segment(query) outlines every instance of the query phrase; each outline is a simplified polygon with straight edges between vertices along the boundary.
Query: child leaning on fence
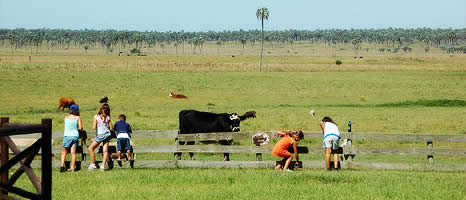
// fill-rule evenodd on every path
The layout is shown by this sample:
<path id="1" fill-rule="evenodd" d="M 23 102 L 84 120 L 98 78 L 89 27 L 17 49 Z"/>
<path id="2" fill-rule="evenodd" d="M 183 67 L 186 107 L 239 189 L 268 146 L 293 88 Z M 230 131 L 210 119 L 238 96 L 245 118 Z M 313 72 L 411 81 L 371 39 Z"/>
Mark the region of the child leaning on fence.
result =
<path id="1" fill-rule="evenodd" d="M 88 149 L 92 163 L 90 165 L 88 169 L 90 171 L 96 170 L 95 159 L 95 149 L 103 142 L 103 154 L 102 163 L 100 167 L 100 171 L 104 171 L 109 155 L 108 154 L 108 150 L 109 142 L 111 138 L 111 133 L 110 133 L 113 128 L 113 126 L 109 114 L 111 110 L 107 107 L 100 107 L 98 114 L 94 116 L 93 125 L 93 129 L 96 130 L 96 137 Z"/>
<path id="2" fill-rule="evenodd" d="M 78 105 L 75 104 L 70 106 L 70 111 L 69 115 L 65 117 L 65 121 L 64 138 L 62 144 L 63 147 L 61 155 L 61 163 L 60 172 L 66 172 L 65 165 L 65 161 L 67 153 L 70 152 L 71 156 L 71 160 L 70 167 L 68 171 L 72 172 L 75 170 L 76 156 L 76 150 L 79 140 L 79 130 L 83 129 L 82 121 L 80 117 L 79 109 Z"/>
<path id="3" fill-rule="evenodd" d="M 336 124 L 331 118 L 326 116 L 327 117 L 324 117 L 320 123 L 321 128 L 323 131 L 324 138 L 323 141 L 323 146 L 325 149 L 325 153 L 326 167 L 329 172 L 331 170 L 330 165 L 330 160 L 331 154 L 333 154 L 334 160 L 334 169 L 338 171 L 338 155 L 337 151 L 339 147 L 340 133 L 338 128 Z"/>
<path id="4" fill-rule="evenodd" d="M 280 171 L 283 165 L 283 170 L 288 171 L 292 171 L 288 169 L 289 165 L 293 159 L 292 155 L 288 150 L 289 147 L 292 146 L 295 154 L 296 159 L 299 163 L 299 157 L 297 149 L 297 141 L 298 141 L 304 138 L 304 135 L 302 131 L 292 132 L 288 130 L 284 131 L 278 131 L 277 134 L 278 135 L 282 137 L 279 142 L 276 143 L 273 149 L 272 154 L 277 157 L 282 158 L 283 158 L 279 165 L 277 165 L 275 169 Z"/>
<path id="5" fill-rule="evenodd" d="M 119 121 L 115 122 L 114 129 L 117 135 L 117 143 L 118 155 L 117 162 L 120 167 L 122 166 L 121 157 L 122 152 L 126 152 L 127 158 L 129 160 L 131 168 L 135 167 L 134 166 L 134 161 L 131 156 L 132 146 L 131 148 L 130 142 L 131 134 L 132 132 L 131 127 L 126 121 L 126 117 L 124 114 L 120 114 L 122 115 L 119 115 Z"/>

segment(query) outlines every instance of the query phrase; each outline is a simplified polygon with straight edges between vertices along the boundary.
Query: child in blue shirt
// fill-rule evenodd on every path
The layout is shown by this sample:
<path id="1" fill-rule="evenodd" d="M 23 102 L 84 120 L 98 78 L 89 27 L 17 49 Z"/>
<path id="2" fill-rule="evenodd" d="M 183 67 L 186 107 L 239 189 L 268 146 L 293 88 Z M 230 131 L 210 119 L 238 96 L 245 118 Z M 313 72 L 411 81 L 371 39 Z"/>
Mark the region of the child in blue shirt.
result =
<path id="1" fill-rule="evenodd" d="M 118 157 L 117 162 L 120 167 L 122 166 L 121 158 L 121 154 L 122 152 L 126 152 L 127 157 L 130 163 L 131 168 L 135 167 L 134 166 L 134 161 L 131 156 L 131 152 L 132 148 L 130 144 L 131 133 L 132 133 L 131 127 L 126 121 L 126 117 L 124 114 L 120 114 L 122 115 L 119 115 L 119 121 L 115 122 L 114 129 L 117 135 L 117 141 Z"/>

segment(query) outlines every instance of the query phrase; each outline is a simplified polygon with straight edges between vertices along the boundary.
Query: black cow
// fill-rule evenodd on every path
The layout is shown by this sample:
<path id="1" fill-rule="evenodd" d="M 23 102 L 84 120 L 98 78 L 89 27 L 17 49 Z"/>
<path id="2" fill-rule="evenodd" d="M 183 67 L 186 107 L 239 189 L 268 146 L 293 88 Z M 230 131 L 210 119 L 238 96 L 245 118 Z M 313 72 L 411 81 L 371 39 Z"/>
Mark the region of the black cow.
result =
<path id="1" fill-rule="evenodd" d="M 229 114 L 225 113 L 218 114 L 216 113 L 204 112 L 193 110 L 182 110 L 179 114 L 179 133 L 182 134 L 198 133 L 221 132 L 236 132 L 240 131 L 240 122 L 248 118 L 255 118 L 256 112 L 252 111 L 246 112 L 244 115 L 240 116 L 236 113 Z M 226 145 L 230 145 L 232 142 L 232 140 L 221 140 L 219 144 Z M 175 153 L 176 158 L 181 160 L 181 153 Z M 195 141 L 187 141 L 186 144 L 189 145 L 193 145 Z M 228 155 L 229 154 L 225 154 L 225 160 L 229 160 Z M 190 153 L 191 159 L 194 159 L 193 154 L 194 153 Z M 182 145 L 186 143 L 180 141 L 181 142 L 178 143 Z"/>

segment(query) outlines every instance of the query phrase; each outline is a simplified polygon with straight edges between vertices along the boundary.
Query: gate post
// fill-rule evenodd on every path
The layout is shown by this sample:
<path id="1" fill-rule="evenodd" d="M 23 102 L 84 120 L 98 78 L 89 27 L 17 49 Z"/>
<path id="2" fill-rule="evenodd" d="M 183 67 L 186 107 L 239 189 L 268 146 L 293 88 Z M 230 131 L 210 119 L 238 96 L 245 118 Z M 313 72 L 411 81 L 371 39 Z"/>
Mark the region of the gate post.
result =
<path id="1" fill-rule="evenodd" d="M 42 153 L 41 159 L 42 163 L 42 190 L 41 195 L 42 199 L 48 199 L 46 200 L 52 199 L 52 194 L 51 196 L 52 190 L 52 142 L 51 144 L 52 136 L 52 120 L 50 119 L 42 119 L 42 124 L 43 128 L 42 135 L 42 147 L 41 145 Z"/>
<path id="2" fill-rule="evenodd" d="M 8 162 L 9 158 L 9 150 L 4 138 L 5 137 L 0 137 L 0 148 L 1 154 L 0 159 L 1 165 L 5 164 Z M 7 170 L 1 174 L 1 181 L 3 184 L 7 184 L 8 182 L 9 177 L 8 170 Z M 8 123 L 9 123 L 9 118 L 7 117 L 1 117 L 0 122 L 0 127 L 4 126 L 2 125 Z M 9 194 L 6 192 L 2 193 L 5 194 Z"/>
<path id="3" fill-rule="evenodd" d="M 427 149 L 428 155 L 427 153 L 428 162 L 429 164 L 433 164 L 434 163 L 433 152 L 433 142 L 429 140 L 428 142 L 427 140 Z"/>

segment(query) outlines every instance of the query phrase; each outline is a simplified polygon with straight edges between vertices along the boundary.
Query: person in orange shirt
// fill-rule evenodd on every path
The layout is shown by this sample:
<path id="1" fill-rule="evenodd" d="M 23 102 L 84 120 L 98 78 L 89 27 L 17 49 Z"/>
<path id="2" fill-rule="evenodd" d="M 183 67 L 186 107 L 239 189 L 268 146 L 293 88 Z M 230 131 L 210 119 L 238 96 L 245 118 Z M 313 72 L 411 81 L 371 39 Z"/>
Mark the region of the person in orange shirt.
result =
<path id="1" fill-rule="evenodd" d="M 293 156 L 288 150 L 289 147 L 292 146 L 295 154 L 296 159 L 299 163 L 299 158 L 297 148 L 297 141 L 298 141 L 304 138 L 304 135 L 302 131 L 293 132 L 289 130 L 285 130 L 287 131 L 278 131 L 277 134 L 278 135 L 282 137 L 278 143 L 276 143 L 271 154 L 279 158 L 283 158 L 279 165 L 277 165 L 275 169 L 280 171 L 283 165 L 283 170 L 290 171 L 292 171 L 287 168 L 293 159 Z"/>

